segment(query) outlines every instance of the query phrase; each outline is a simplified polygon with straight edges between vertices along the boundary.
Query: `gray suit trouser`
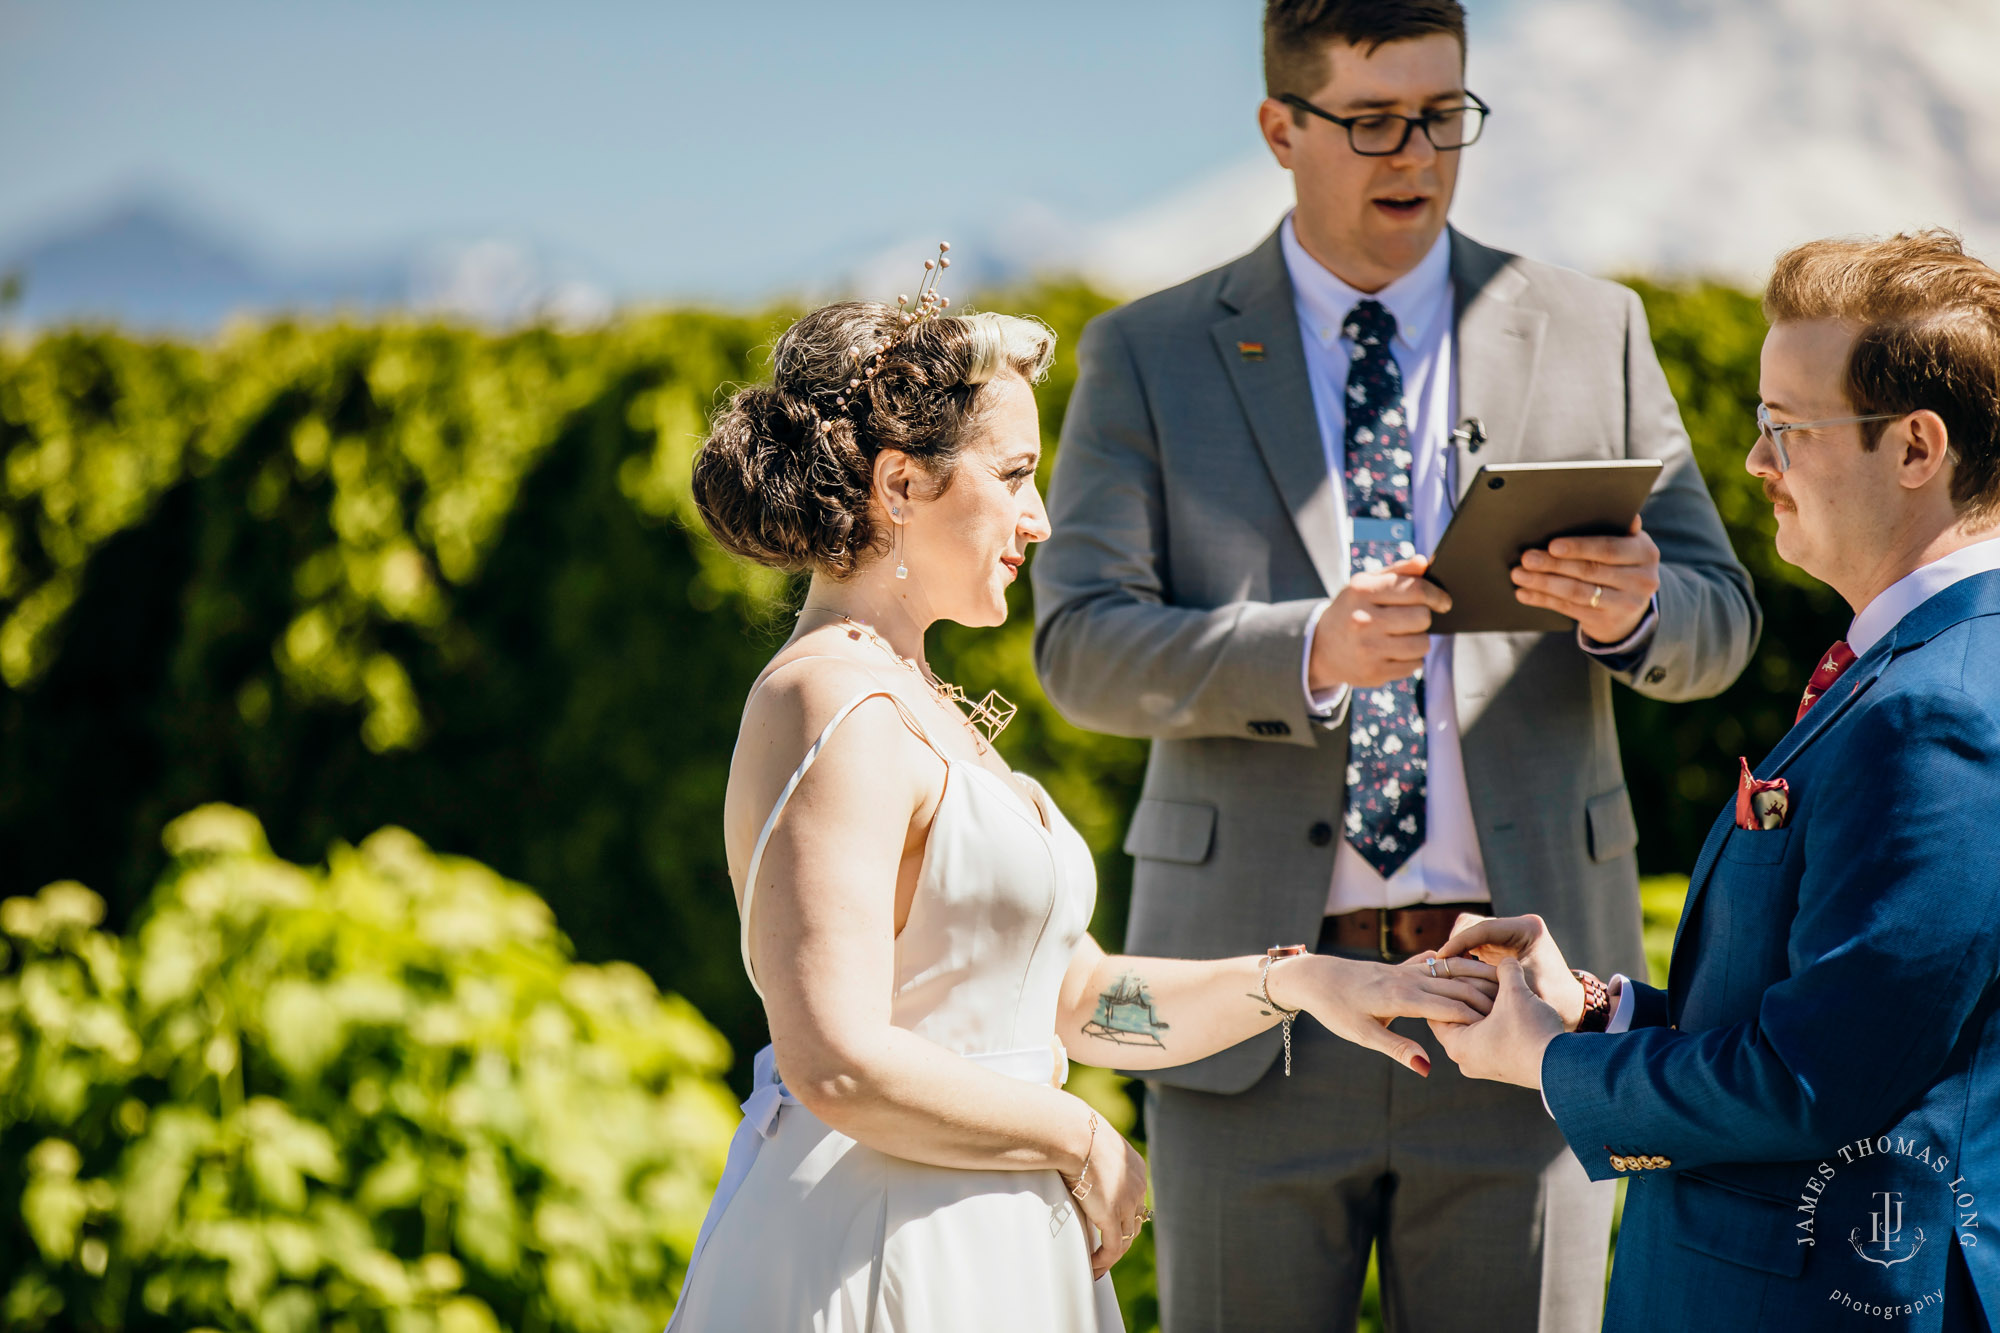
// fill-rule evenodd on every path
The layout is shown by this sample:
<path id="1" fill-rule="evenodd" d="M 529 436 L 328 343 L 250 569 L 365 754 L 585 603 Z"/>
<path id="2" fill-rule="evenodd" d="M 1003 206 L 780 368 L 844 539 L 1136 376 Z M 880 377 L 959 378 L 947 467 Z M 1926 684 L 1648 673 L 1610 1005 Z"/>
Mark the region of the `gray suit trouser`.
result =
<path id="1" fill-rule="evenodd" d="M 1484 1333 L 1585 1333 L 1600 1326 L 1615 1184 L 1589 1181 L 1533 1090 L 1463 1078 L 1419 1020 L 1397 1020 L 1394 1030 L 1423 1042 L 1433 1064 L 1427 1080 L 1376 1052 L 1345 1042 L 1304 1014 L 1293 1024 L 1294 1070 L 1288 1079 L 1281 1059 L 1248 1091 L 1228 1096 L 1150 1083 L 1146 1100 L 1149 1153 L 1153 1168 L 1163 1333 L 1318 1333 L 1354 1329 L 1371 1246 L 1377 1247 L 1384 1315 L 1389 1333 L 1438 1333 L 1471 1328 Z"/>

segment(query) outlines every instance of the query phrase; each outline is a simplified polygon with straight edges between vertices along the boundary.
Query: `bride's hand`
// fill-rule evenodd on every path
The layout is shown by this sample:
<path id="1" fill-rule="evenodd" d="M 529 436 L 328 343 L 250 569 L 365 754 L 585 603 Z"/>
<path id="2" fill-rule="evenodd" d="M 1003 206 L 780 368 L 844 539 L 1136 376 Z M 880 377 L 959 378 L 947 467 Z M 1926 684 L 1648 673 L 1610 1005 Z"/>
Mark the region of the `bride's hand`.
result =
<path id="1" fill-rule="evenodd" d="M 1479 959 L 1459 959 L 1450 976 L 1430 971 L 1428 952 L 1397 965 L 1325 955 L 1306 955 L 1273 964 L 1268 975 L 1270 999 L 1288 1009 L 1305 1009 L 1336 1035 L 1382 1053 L 1427 1077 L 1430 1063 L 1420 1043 L 1390 1031 L 1387 1022 L 1396 1017 L 1419 1017 L 1443 1022 L 1472 1023 L 1489 1014 L 1496 987 L 1494 968 Z"/>
<path id="2" fill-rule="evenodd" d="M 1575 1031 L 1587 1001 L 1584 988 L 1573 974 L 1542 918 L 1534 914 L 1505 918 L 1482 918 L 1464 914 L 1459 919 L 1456 930 L 1436 954 L 1441 958 L 1473 957 L 1496 966 L 1504 956 L 1519 960 L 1530 988 L 1562 1016 L 1567 1031 Z"/>
<path id="3" fill-rule="evenodd" d="M 1089 1192 L 1081 1199 L 1071 1198 L 1086 1222 L 1098 1231 L 1097 1243 L 1090 1255 L 1093 1279 L 1103 1276 L 1128 1251 L 1146 1216 L 1147 1169 L 1145 1160 L 1101 1115 L 1096 1116 L 1095 1139 L 1090 1149 Z M 1063 1176 L 1065 1188 L 1077 1184 L 1075 1177 Z M 1086 1230 L 1085 1243 L 1090 1245 L 1091 1237 Z"/>

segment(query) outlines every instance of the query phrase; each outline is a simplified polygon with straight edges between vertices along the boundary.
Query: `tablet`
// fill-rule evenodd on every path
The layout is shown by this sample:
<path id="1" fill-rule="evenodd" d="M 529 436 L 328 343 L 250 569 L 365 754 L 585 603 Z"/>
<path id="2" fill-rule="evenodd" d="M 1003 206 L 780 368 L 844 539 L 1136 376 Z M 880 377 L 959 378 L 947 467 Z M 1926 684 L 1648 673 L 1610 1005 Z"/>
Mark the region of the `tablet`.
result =
<path id="1" fill-rule="evenodd" d="M 1521 604 L 1510 574 L 1526 550 L 1542 547 L 1558 536 L 1625 535 L 1663 469 L 1659 459 L 1590 461 L 1490 464 L 1481 466 L 1436 547 L 1427 577 L 1452 595 L 1453 609 L 1433 618 L 1432 633 L 1572 631 L 1576 622 L 1556 612 Z"/>

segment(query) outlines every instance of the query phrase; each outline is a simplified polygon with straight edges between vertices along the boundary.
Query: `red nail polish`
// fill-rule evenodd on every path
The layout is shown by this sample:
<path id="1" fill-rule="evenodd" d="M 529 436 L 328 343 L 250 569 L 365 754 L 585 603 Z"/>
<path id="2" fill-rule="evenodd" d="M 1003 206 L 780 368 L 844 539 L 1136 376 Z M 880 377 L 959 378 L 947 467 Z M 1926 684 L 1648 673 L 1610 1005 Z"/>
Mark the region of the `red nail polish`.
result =
<path id="1" fill-rule="evenodd" d="M 1413 1067 L 1421 1076 L 1428 1077 L 1431 1069 L 1431 1064 L 1427 1057 L 1419 1055 L 1413 1059 Z"/>

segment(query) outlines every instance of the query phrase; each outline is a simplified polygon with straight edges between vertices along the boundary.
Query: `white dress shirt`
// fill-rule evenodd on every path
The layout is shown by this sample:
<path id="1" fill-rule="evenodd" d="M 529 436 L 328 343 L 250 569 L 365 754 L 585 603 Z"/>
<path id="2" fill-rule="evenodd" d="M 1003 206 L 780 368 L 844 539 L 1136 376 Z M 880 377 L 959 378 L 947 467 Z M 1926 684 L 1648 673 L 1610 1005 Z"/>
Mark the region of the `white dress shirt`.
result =
<path id="1" fill-rule="evenodd" d="M 1846 641 L 1857 657 L 1869 651 L 1899 622 L 1925 602 L 1961 580 L 2000 568 L 2000 534 L 1996 534 L 1916 569 L 1888 587 L 1854 616 Z"/>
<path id="2" fill-rule="evenodd" d="M 1348 314 L 1361 300 L 1374 298 L 1395 318 L 1397 331 L 1389 349 L 1403 377 L 1403 408 L 1412 449 L 1411 506 L 1416 551 L 1427 555 L 1434 550 L 1456 507 L 1455 450 L 1450 446 L 1457 405 L 1454 303 L 1448 231 L 1415 267 L 1376 293 L 1361 293 L 1305 252 L 1289 215 L 1281 226 L 1281 247 L 1292 284 L 1328 476 L 1345 493 L 1345 393 L 1354 347 L 1340 332 Z M 1430 903 L 1490 901 L 1463 763 L 1453 689 L 1452 636 L 1432 636 L 1424 665 L 1425 730 L 1427 747 L 1425 843 L 1386 881 L 1343 837 L 1338 847 L 1326 907 L 1327 914 Z M 1312 712 L 1329 720 L 1347 691 L 1345 685 L 1315 694 L 1307 683 L 1313 633 L 1328 603 L 1322 602 L 1308 623 L 1300 680 Z M 1610 657 L 1642 647 L 1657 626 L 1656 607 L 1626 641 L 1603 646 L 1578 637 L 1586 651 Z M 1347 503 L 1339 506 L 1343 547 L 1351 545 Z"/>
<path id="3" fill-rule="evenodd" d="M 1853 618 L 1846 641 L 1858 659 L 1880 642 L 1899 622 L 1937 594 L 1966 578 L 2000 569 L 2000 536 L 1983 539 L 1915 570 L 1885 589 Z M 1616 1034 L 1630 1029 L 1635 992 L 1626 984 L 1628 979 L 1621 974 L 1613 977 L 1619 991 L 1606 1030 Z"/>

